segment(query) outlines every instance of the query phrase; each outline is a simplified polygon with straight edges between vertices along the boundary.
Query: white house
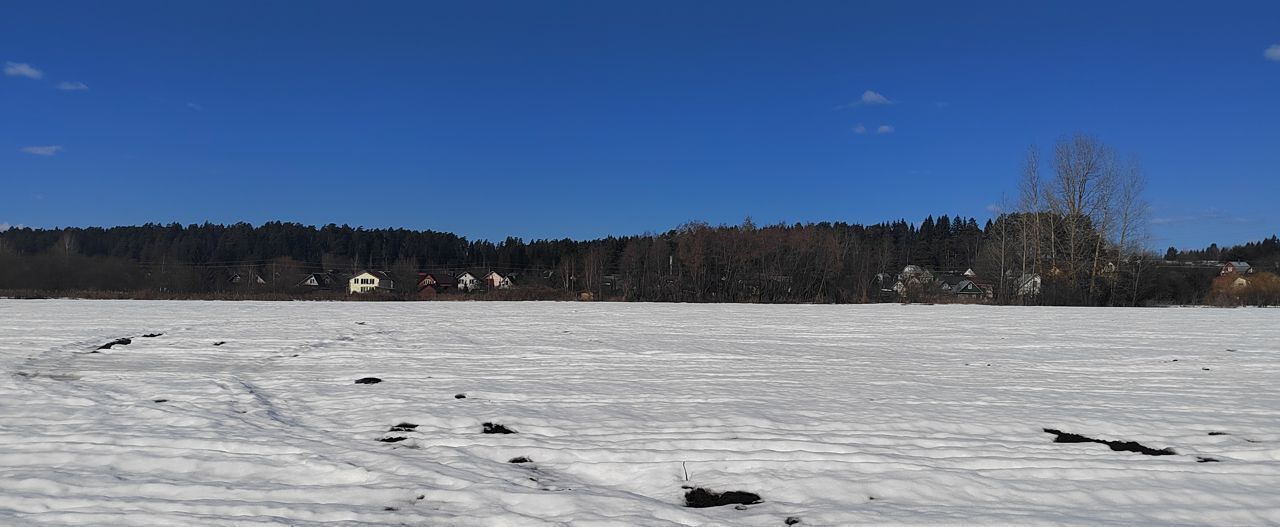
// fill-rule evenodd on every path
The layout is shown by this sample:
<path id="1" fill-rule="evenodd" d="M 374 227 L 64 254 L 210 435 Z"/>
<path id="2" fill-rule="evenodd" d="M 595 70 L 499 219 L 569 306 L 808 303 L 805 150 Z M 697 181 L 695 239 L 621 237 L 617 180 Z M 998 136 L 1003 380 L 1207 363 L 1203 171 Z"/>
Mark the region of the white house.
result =
<path id="1" fill-rule="evenodd" d="M 510 278 L 492 271 L 484 276 L 484 281 L 489 288 L 494 289 L 505 289 L 510 288 L 512 284 Z"/>
<path id="2" fill-rule="evenodd" d="M 1029 273 L 1020 275 L 1015 283 L 1016 296 L 1021 297 L 1034 297 L 1039 295 L 1041 291 L 1042 280 L 1039 274 L 1034 274 Z"/>
<path id="3" fill-rule="evenodd" d="M 385 272 L 365 270 L 352 277 L 349 281 L 349 293 L 366 293 L 381 290 L 394 290 L 394 281 Z"/>
<path id="4" fill-rule="evenodd" d="M 464 272 L 457 276 L 457 286 L 459 290 L 468 292 L 480 288 L 480 280 L 471 273 L 469 272 Z"/>

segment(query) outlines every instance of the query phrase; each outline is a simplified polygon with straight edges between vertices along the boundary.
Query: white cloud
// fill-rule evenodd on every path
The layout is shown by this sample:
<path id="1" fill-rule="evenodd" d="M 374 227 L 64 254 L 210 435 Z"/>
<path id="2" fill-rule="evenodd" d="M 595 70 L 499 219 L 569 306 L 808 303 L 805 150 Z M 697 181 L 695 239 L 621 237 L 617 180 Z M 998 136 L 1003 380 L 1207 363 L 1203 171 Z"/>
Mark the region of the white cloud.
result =
<path id="1" fill-rule="evenodd" d="M 0 222 L 0 232 L 3 232 L 8 230 L 13 227 L 13 226 L 6 222 Z"/>
<path id="2" fill-rule="evenodd" d="M 204 107 L 202 105 L 192 102 L 187 102 L 185 106 L 190 109 L 194 111 L 203 111 Z"/>
<path id="3" fill-rule="evenodd" d="M 57 89 L 65 91 L 86 91 L 90 89 L 85 83 L 79 82 L 63 81 L 56 86 Z"/>
<path id="4" fill-rule="evenodd" d="M 895 103 L 880 93 L 870 90 L 865 90 L 859 100 L 849 103 L 836 106 L 836 110 L 849 109 L 864 105 L 889 105 Z"/>
<path id="5" fill-rule="evenodd" d="M 1280 44 L 1272 45 L 1264 51 L 1264 57 L 1269 60 L 1276 61 L 1280 62 Z"/>
<path id="6" fill-rule="evenodd" d="M 867 133 L 867 129 L 866 128 L 863 124 L 859 123 L 853 130 L 855 133 L 859 134 L 863 134 Z"/>
<path id="7" fill-rule="evenodd" d="M 49 145 L 47 146 L 30 146 L 21 148 L 20 151 L 36 155 L 45 156 L 52 156 L 64 148 L 60 145 Z"/>
<path id="8" fill-rule="evenodd" d="M 895 131 L 895 127 L 885 124 L 887 125 L 881 125 L 876 129 L 876 134 L 889 134 Z"/>
<path id="9" fill-rule="evenodd" d="M 890 100 L 881 94 L 871 90 L 866 90 L 861 97 L 861 103 L 869 105 L 893 104 Z"/>
<path id="10" fill-rule="evenodd" d="M 25 77 L 33 79 L 41 79 L 44 73 L 34 68 L 28 64 L 22 63 L 6 62 L 4 68 L 4 75 L 14 77 Z"/>

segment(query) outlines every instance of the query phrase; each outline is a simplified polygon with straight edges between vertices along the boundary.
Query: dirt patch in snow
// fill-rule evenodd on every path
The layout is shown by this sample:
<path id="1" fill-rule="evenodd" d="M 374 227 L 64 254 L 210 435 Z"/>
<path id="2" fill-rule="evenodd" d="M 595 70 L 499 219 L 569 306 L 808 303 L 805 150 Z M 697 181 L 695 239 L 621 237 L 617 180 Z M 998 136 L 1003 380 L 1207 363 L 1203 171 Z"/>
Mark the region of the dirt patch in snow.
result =
<path id="1" fill-rule="evenodd" d="M 760 495 L 751 492 L 741 491 L 729 491 L 721 493 L 702 488 L 695 488 L 685 492 L 685 506 L 693 508 L 704 508 L 731 505 L 750 505 L 762 502 Z"/>
<path id="2" fill-rule="evenodd" d="M 482 424 L 482 433 L 487 434 L 510 434 L 517 433 L 516 431 L 504 425 L 496 423 L 486 422 Z"/>
<path id="3" fill-rule="evenodd" d="M 376 384 L 382 382 L 381 378 L 371 377 L 364 377 L 354 381 L 355 384 Z"/>
<path id="4" fill-rule="evenodd" d="M 1092 442 L 1106 445 L 1114 451 L 1134 452 L 1151 456 L 1178 455 L 1172 448 L 1155 449 L 1133 441 L 1117 441 L 1096 439 L 1077 434 L 1065 432 L 1054 429 L 1044 428 L 1044 432 L 1055 435 L 1054 443 L 1079 443 Z"/>
<path id="5" fill-rule="evenodd" d="M 129 338 L 119 338 L 104 344 L 98 347 L 97 350 L 110 349 L 114 346 L 119 345 L 129 345 L 133 341 Z"/>
<path id="6" fill-rule="evenodd" d="M 391 432 L 402 432 L 413 431 L 420 425 L 404 422 L 391 426 L 389 430 Z"/>

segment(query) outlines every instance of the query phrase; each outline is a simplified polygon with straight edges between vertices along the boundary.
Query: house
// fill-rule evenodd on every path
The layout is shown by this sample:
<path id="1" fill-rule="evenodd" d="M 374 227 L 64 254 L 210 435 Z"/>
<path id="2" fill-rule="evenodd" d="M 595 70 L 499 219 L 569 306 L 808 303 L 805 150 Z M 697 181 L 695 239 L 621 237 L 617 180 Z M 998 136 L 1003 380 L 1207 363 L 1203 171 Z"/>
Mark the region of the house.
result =
<path id="1" fill-rule="evenodd" d="M 480 287 L 480 281 L 476 276 L 469 272 L 464 272 L 456 276 L 457 288 L 462 291 L 467 292 L 474 291 Z"/>
<path id="2" fill-rule="evenodd" d="M 1252 272 L 1252 267 L 1248 263 L 1240 261 L 1233 261 L 1229 262 L 1226 262 L 1221 265 L 1220 275 L 1225 275 L 1234 273 L 1243 274 L 1247 274 Z"/>
<path id="3" fill-rule="evenodd" d="M 419 291 L 429 288 L 439 292 L 446 289 L 458 287 L 458 280 L 454 277 L 445 273 L 419 273 L 419 279 L 417 285 Z"/>
<path id="4" fill-rule="evenodd" d="M 491 271 L 485 275 L 483 280 L 488 288 L 493 289 L 509 289 L 512 285 L 510 278 L 493 271 Z"/>
<path id="5" fill-rule="evenodd" d="M 1039 274 L 1028 273 L 1024 273 L 1017 278 L 1015 282 L 1015 296 L 1022 298 L 1033 298 L 1039 295 L 1041 291 L 1042 280 Z"/>
<path id="6" fill-rule="evenodd" d="M 298 286 L 316 289 L 330 289 L 339 281 L 337 277 L 330 273 L 309 273 L 302 281 L 297 284 Z"/>
<path id="7" fill-rule="evenodd" d="M 993 299 L 995 295 L 996 285 L 975 275 L 976 276 L 968 277 L 973 284 L 982 291 L 984 296 L 989 299 Z"/>
<path id="8" fill-rule="evenodd" d="M 349 288 L 349 293 L 363 293 L 394 290 L 394 282 L 387 273 L 380 271 L 370 271 L 366 270 L 357 274 L 348 280 Z"/>
<path id="9" fill-rule="evenodd" d="M 945 275 L 938 278 L 938 287 L 941 292 L 959 296 L 987 296 L 988 292 L 968 277 L 964 275 Z"/>

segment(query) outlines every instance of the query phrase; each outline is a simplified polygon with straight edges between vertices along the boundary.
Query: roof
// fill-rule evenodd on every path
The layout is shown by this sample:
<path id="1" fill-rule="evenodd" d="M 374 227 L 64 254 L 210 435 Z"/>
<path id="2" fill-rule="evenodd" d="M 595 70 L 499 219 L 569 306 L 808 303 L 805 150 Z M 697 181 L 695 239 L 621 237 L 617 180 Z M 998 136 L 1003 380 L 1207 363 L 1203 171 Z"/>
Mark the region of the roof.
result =
<path id="1" fill-rule="evenodd" d="M 943 275 L 936 280 L 941 284 L 944 285 L 947 290 L 955 294 L 980 294 L 985 293 L 985 289 L 970 279 L 962 275 Z"/>
<path id="2" fill-rule="evenodd" d="M 1251 270 L 1251 265 L 1246 262 L 1240 261 L 1232 261 L 1227 263 L 1223 265 L 1229 265 L 1237 272 L 1245 273 Z"/>
<path id="3" fill-rule="evenodd" d="M 375 277 L 380 280 L 393 280 L 387 273 L 382 271 L 377 271 L 363 270 L 353 275 L 349 279 L 355 278 L 366 273 Z"/>
<path id="4" fill-rule="evenodd" d="M 430 278 L 434 281 L 436 285 L 447 286 L 456 285 L 458 281 L 454 276 L 446 273 L 421 273 L 418 283 L 421 286 L 426 279 Z"/>
<path id="5" fill-rule="evenodd" d="M 301 280 L 300 284 L 302 284 L 314 277 L 318 286 L 329 286 L 335 281 L 335 277 L 328 273 L 309 273 Z"/>

